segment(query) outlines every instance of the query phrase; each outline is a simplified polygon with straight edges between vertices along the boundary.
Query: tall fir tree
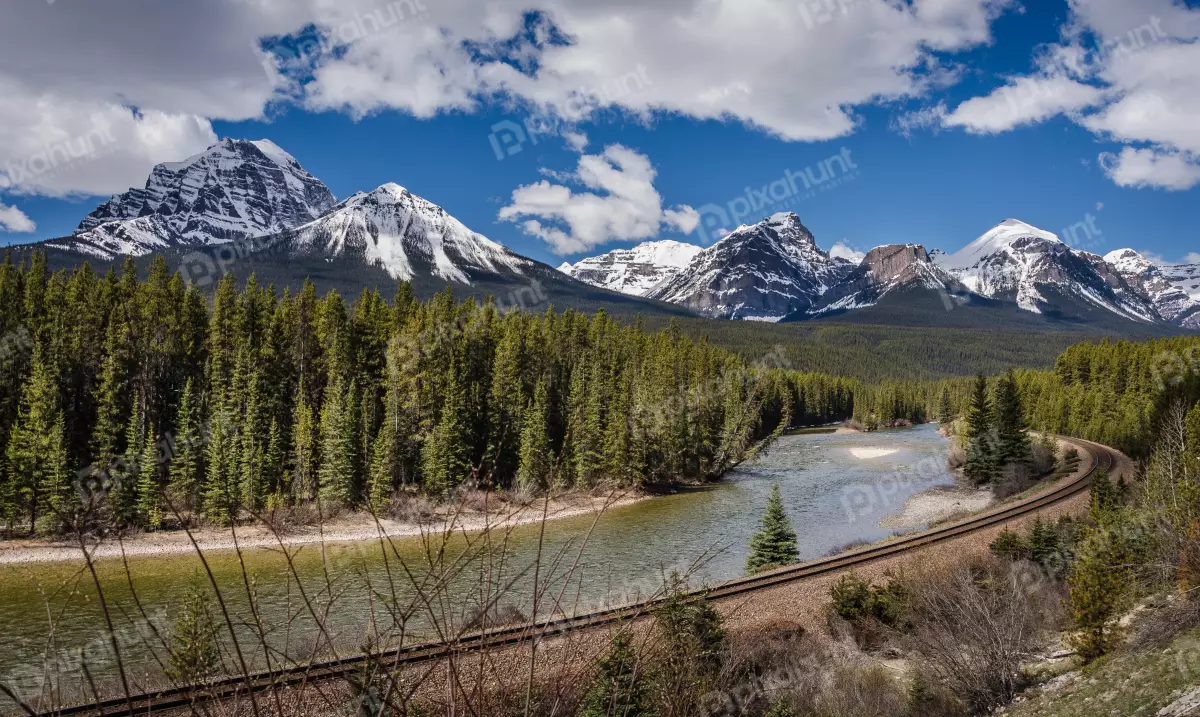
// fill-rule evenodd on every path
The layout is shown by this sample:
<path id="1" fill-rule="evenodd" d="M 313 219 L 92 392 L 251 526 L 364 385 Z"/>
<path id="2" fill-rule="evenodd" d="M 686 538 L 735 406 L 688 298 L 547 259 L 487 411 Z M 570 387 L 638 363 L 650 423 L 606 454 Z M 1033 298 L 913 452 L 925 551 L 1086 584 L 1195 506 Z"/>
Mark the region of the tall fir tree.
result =
<path id="1" fill-rule="evenodd" d="M 139 484 L 142 473 L 142 462 L 145 456 L 146 433 L 147 429 L 140 394 L 133 397 L 133 410 L 126 425 L 124 455 L 111 475 L 112 483 L 110 498 L 113 512 L 120 524 L 127 526 L 136 526 L 140 524 L 139 515 Z"/>
<path id="2" fill-rule="evenodd" d="M 464 482 L 470 473 L 470 465 L 467 460 L 463 439 L 465 431 L 466 418 L 463 414 L 465 398 L 457 368 L 452 366 L 440 417 L 422 448 L 421 457 L 425 490 L 436 496 L 446 496 L 456 487 Z"/>
<path id="3" fill-rule="evenodd" d="M 63 420 L 56 384 L 40 348 L 35 353 L 31 374 L 22 394 L 18 418 L 10 433 L 6 453 L 11 468 L 4 493 L 10 514 L 10 522 L 15 523 L 23 516 L 28 519 L 29 533 L 35 533 L 40 518 L 46 515 L 65 516 L 71 507 L 72 488 L 68 470 Z"/>
<path id="4" fill-rule="evenodd" d="M 553 479 L 554 459 L 548 433 L 549 405 L 549 390 L 546 380 L 541 380 L 536 387 L 533 400 L 524 413 L 522 421 L 523 428 L 521 434 L 519 464 L 516 479 L 517 487 L 523 491 L 534 491 L 549 486 Z"/>
<path id="5" fill-rule="evenodd" d="M 997 383 L 995 413 L 996 449 L 996 460 L 999 465 L 1024 464 L 1028 462 L 1030 454 L 1030 440 L 1019 388 L 1014 374 L 1011 370 Z"/>
<path id="6" fill-rule="evenodd" d="M 195 507 L 203 480 L 203 438 L 198 418 L 199 410 L 194 394 L 193 381 L 189 378 L 186 383 L 180 400 L 175 422 L 175 432 L 174 453 L 170 467 L 170 486 L 174 497 L 182 501 L 180 508 L 191 509 Z"/>
<path id="7" fill-rule="evenodd" d="M 336 380 L 326 389 L 324 406 L 321 413 L 320 430 L 321 459 L 317 474 L 321 501 L 345 505 L 351 504 L 354 472 L 353 427 L 348 402 L 349 389 L 343 387 L 341 380 Z"/>
<path id="8" fill-rule="evenodd" d="M 237 445 L 237 436 L 230 408 L 219 405 L 214 411 L 210 420 L 208 440 L 205 452 L 206 476 L 202 499 L 203 512 L 210 521 L 223 525 L 229 525 L 238 518 Z"/>
<path id="9" fill-rule="evenodd" d="M 979 375 L 974 382 L 963 438 L 965 442 L 965 462 L 963 468 L 963 475 L 978 484 L 986 484 L 998 478 L 1000 471 L 997 461 L 993 435 L 994 429 L 991 403 L 988 396 L 987 381 L 983 375 Z"/>
<path id="10" fill-rule="evenodd" d="M 312 500 L 316 498 L 318 461 L 317 455 L 319 439 L 318 422 L 304 392 L 305 383 L 301 381 L 293 420 L 292 472 L 292 482 L 291 489 L 296 499 L 300 501 Z"/>
<path id="11" fill-rule="evenodd" d="M 161 485 L 159 475 L 160 464 L 158 450 L 158 438 L 152 433 L 148 433 L 142 445 L 142 450 L 138 465 L 137 500 L 136 521 L 139 527 L 155 530 L 161 527 L 162 515 Z"/>
<path id="12" fill-rule="evenodd" d="M 944 427 L 948 427 L 954 421 L 954 415 L 949 388 L 948 386 L 943 386 L 940 396 L 938 414 L 938 422 Z"/>
<path id="13" fill-rule="evenodd" d="M 797 536 L 783 507 L 778 483 L 772 486 L 765 514 L 762 520 L 759 532 L 754 535 L 750 543 L 751 553 L 747 560 L 747 573 L 755 573 L 771 567 L 787 565 L 797 562 L 799 558 Z"/>

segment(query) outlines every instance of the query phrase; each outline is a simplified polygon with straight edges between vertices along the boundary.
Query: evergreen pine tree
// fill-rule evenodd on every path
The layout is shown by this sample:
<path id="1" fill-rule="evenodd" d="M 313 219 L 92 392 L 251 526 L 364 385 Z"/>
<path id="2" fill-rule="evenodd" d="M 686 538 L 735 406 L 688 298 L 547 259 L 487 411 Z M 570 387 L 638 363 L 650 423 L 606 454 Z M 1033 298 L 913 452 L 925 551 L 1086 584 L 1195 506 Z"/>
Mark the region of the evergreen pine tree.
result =
<path id="1" fill-rule="evenodd" d="M 137 525 L 154 531 L 161 526 L 161 489 L 159 479 L 158 440 L 154 434 L 150 433 L 147 440 L 143 441 L 142 449 L 138 464 L 137 495 Z"/>
<path id="2" fill-rule="evenodd" d="M 318 461 L 316 455 L 319 441 L 317 421 L 305 395 L 304 384 L 301 381 L 293 420 L 292 475 L 292 490 L 297 501 L 312 500 L 316 498 Z"/>
<path id="3" fill-rule="evenodd" d="M 760 531 L 753 536 L 750 546 L 751 553 L 747 561 L 747 573 L 755 573 L 773 567 L 787 565 L 797 562 L 799 558 L 797 536 L 784 510 L 777 482 L 772 488 Z"/>
<path id="4" fill-rule="evenodd" d="M 351 417 L 347 403 L 347 390 L 339 380 L 330 385 L 326 390 L 320 425 L 321 462 L 317 471 L 318 488 L 322 501 L 349 506 L 352 498 L 352 486 L 354 467 Z"/>
<path id="5" fill-rule="evenodd" d="M 133 400 L 133 411 L 126 426 L 125 451 L 111 476 L 112 484 L 110 495 L 113 511 L 119 523 L 126 526 L 140 525 L 139 514 L 139 495 L 138 486 L 141 476 L 141 465 L 145 454 L 146 434 L 144 415 L 141 409 L 141 396 L 135 396 Z"/>
<path id="6" fill-rule="evenodd" d="M 988 395 L 986 378 L 982 374 L 977 377 L 973 387 L 964 435 L 966 456 L 963 471 L 964 476 L 978 484 L 984 484 L 992 481 L 999 477 L 1000 467 L 997 463 L 995 447 L 993 441 L 992 408 Z"/>
<path id="7" fill-rule="evenodd" d="M 623 630 L 614 635 L 609 653 L 598 661 L 596 677 L 586 693 L 581 713 L 581 717 L 650 717 L 655 714 L 650 696 L 651 683 L 645 666 L 640 663 L 629 632 Z"/>
<path id="8" fill-rule="evenodd" d="M 62 514 L 70 510 L 72 490 L 68 471 L 63 418 L 58 402 L 58 390 L 40 347 L 35 353 L 31 374 L 24 387 L 17 420 L 10 433 L 6 453 L 11 468 L 5 493 L 14 514 L 12 522 L 22 514 L 29 519 L 29 533 L 35 532 L 39 518 L 50 513 Z"/>
<path id="9" fill-rule="evenodd" d="M 527 408 L 522 419 L 522 430 L 520 442 L 520 455 L 516 480 L 519 490 L 531 491 L 547 487 L 552 479 L 553 460 L 547 426 L 549 407 L 548 387 L 546 381 L 542 380 L 538 382 L 533 401 Z"/>
<path id="10" fill-rule="evenodd" d="M 206 476 L 202 499 L 204 513 L 209 520 L 222 525 L 230 524 L 238 517 L 237 495 L 237 436 L 228 407 L 219 406 L 212 414 L 209 429 L 209 438 L 205 453 Z"/>
<path id="11" fill-rule="evenodd" d="M 189 590 L 179 614 L 175 619 L 170 631 L 169 656 L 166 671 L 169 678 L 184 684 L 195 684 L 217 674 L 220 666 L 220 658 L 217 627 L 209 608 L 210 599 L 198 587 Z"/>
<path id="12" fill-rule="evenodd" d="M 440 417 L 422 448 L 422 464 L 425 489 L 433 495 L 445 496 L 469 475 L 470 467 L 465 457 L 463 438 L 465 430 L 465 418 L 462 414 L 464 401 L 458 371 L 452 368 Z"/>
<path id="13" fill-rule="evenodd" d="M 1027 463 L 1030 455 L 1030 441 L 1021 398 L 1014 374 L 1011 370 L 998 382 L 996 393 L 995 419 L 996 435 L 996 460 L 999 465 L 1020 464 Z"/>
<path id="14" fill-rule="evenodd" d="M 285 440 L 282 429 L 277 419 L 272 417 L 268 434 L 266 453 L 264 457 L 263 466 L 265 489 L 275 495 L 281 494 L 284 489 L 282 485 L 282 477 L 286 451 Z"/>
<path id="15" fill-rule="evenodd" d="M 943 386 L 939 402 L 938 417 L 938 421 L 944 428 L 948 428 L 954 419 L 954 415 L 948 386 Z"/>
<path id="16" fill-rule="evenodd" d="M 181 397 L 175 423 L 176 430 L 175 453 L 170 468 L 170 486 L 174 494 L 184 502 L 184 506 L 188 508 L 195 507 L 199 489 L 203 480 L 202 451 L 202 438 L 198 421 L 198 408 L 194 397 L 192 379 L 188 378 Z"/>

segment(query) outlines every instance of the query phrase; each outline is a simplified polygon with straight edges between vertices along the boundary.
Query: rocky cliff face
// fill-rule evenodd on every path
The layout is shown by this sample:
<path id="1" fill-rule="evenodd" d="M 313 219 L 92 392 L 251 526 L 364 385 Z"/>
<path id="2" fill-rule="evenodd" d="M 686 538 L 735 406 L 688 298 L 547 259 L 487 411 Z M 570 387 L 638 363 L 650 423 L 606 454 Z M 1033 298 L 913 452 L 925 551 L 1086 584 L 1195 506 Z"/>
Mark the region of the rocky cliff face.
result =
<path id="1" fill-rule="evenodd" d="M 649 293 L 649 297 L 683 305 L 707 317 L 775 321 L 794 311 L 807 311 L 853 267 L 846 260 L 832 258 L 817 246 L 811 233 L 794 213 L 778 213 L 752 226 L 742 226 L 712 246 L 699 253 L 684 270 Z"/>
<path id="2" fill-rule="evenodd" d="M 840 282 L 822 297 L 822 301 L 808 313 L 814 315 L 863 308 L 876 304 L 886 295 L 899 288 L 928 290 L 947 295 L 966 293 L 966 288 L 945 270 L 935 264 L 924 247 L 917 244 L 893 244 L 877 247 L 868 252 L 861 263 Z"/>
<path id="3" fill-rule="evenodd" d="M 1200 302 L 1187 291 L 1186 281 L 1175 281 L 1167 274 L 1186 275 L 1178 265 L 1170 267 L 1160 267 L 1132 249 L 1121 249 L 1105 255 L 1102 259 L 1112 274 L 1122 277 L 1128 285 L 1145 297 L 1154 307 L 1164 320 L 1189 328 L 1200 328 Z"/>
<path id="4" fill-rule="evenodd" d="M 293 157 L 268 140 L 253 141 L 226 139 L 199 154 L 180 162 L 160 164 L 154 167 L 145 185 L 115 196 L 84 217 L 73 236 L 53 243 L 57 247 L 108 259 L 121 255 L 141 256 L 166 247 L 211 245 L 269 235 L 299 226 L 318 217 L 336 203 L 328 188 L 301 167 Z"/>

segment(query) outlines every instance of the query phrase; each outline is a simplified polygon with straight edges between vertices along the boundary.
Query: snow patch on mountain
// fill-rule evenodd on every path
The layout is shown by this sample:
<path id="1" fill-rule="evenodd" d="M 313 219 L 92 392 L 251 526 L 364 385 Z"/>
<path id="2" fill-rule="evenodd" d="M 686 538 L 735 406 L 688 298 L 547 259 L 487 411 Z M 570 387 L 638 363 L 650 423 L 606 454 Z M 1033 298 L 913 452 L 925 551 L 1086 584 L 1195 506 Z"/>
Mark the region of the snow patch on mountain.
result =
<path id="1" fill-rule="evenodd" d="M 630 249 L 617 249 L 601 255 L 582 259 L 574 264 L 564 263 L 558 267 L 559 271 L 591 285 L 636 296 L 645 296 L 659 284 L 678 276 L 703 249 L 696 245 L 670 240 L 644 242 Z"/>
<path id="2" fill-rule="evenodd" d="M 297 253 L 330 257 L 359 255 L 368 263 L 379 266 L 395 279 L 408 280 L 427 273 L 447 281 L 470 284 L 472 271 L 523 275 L 533 262 L 472 231 L 440 207 L 394 183 L 387 183 L 368 193 L 360 192 L 343 201 L 323 216 L 290 232 L 288 238 L 292 250 Z"/>

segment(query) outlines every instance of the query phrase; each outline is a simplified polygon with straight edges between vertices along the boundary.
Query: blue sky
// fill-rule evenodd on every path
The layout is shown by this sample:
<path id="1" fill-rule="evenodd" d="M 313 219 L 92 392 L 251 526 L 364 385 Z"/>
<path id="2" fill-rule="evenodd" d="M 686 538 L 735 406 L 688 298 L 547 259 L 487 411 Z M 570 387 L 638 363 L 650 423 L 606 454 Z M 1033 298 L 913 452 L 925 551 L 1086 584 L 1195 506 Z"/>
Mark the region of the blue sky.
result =
<path id="1" fill-rule="evenodd" d="M 18 243 L 64 235 L 109 192 L 140 182 L 154 162 L 181 159 L 218 137 L 268 138 L 283 147 L 341 198 L 392 180 L 439 204 L 470 227 L 522 253 L 552 264 L 659 237 L 711 244 L 717 230 L 781 211 L 795 211 L 827 250 L 837 242 L 859 252 L 883 243 L 912 242 L 953 252 L 1008 216 L 1019 218 L 1098 254 L 1128 246 L 1173 261 L 1200 250 L 1200 129 L 1199 8 L 1182 2 L 914 0 L 909 17 L 888 14 L 869 0 L 810 0 L 796 17 L 795 42 L 819 48 L 755 50 L 761 57 L 739 58 L 758 30 L 755 17 L 736 17 L 728 44 L 701 32 L 673 37 L 670 22 L 645 15 L 630 25 L 624 7 L 581 9 L 570 0 L 547 0 L 544 13 L 510 12 L 481 31 L 458 14 L 416 2 L 390 11 L 416 14 L 393 29 L 355 34 L 337 17 L 294 15 L 253 19 L 246 48 L 270 35 L 266 87 L 214 38 L 186 51 L 217 67 L 195 70 L 196 58 L 172 58 L 170 43 L 138 51 L 162 56 L 121 58 L 118 41 L 96 50 L 91 64 L 113 64 L 94 97 L 77 96 L 48 76 L 0 73 L 0 85 L 21 88 L 26 103 L 49 105 L 25 140 L 1 139 L 0 206 L 0 227 L 29 231 L 0 232 L 0 243 Z M 96 112 L 110 112 L 118 123 L 112 145 L 83 166 L 40 178 L 14 176 L 11 166 L 51 139 L 83 134 Z M 396 33 L 422 33 L 435 24 L 459 41 L 396 57 Z M 672 56 L 636 45 L 610 52 L 616 38 L 656 21 Z M 791 191 L 785 177 L 808 170 L 820 177 L 823 165 L 839 177 L 811 192 Z M 327 41 L 296 61 L 278 48 L 323 33 Z M 41 22 L 61 34 L 72 0 L 61 0 Z M 493 128 L 545 124 L 546 132 L 521 142 Z M 198 38 L 223 19 L 196 13 Z M 763 34 L 783 21 L 760 10 Z M 18 107 L 10 133 L 23 130 Z M 163 68 L 150 73 L 143 66 L 155 58 Z M 679 0 L 675 19 L 694 3 Z"/>

